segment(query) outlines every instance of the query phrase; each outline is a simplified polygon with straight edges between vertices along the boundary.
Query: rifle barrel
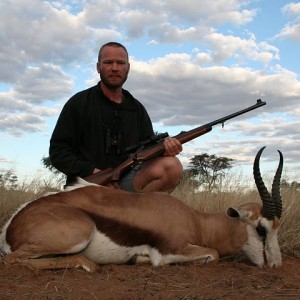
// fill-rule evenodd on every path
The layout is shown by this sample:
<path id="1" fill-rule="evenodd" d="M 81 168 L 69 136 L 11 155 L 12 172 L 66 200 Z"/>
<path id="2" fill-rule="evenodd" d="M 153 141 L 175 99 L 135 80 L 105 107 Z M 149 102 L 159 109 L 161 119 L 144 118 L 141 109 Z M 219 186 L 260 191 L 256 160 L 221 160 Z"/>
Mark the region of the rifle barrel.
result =
<path id="1" fill-rule="evenodd" d="M 260 99 L 258 99 L 256 104 L 251 106 L 247 108 L 234 113 L 207 124 L 208 125 L 213 126 L 218 124 L 222 124 L 226 121 L 236 117 L 242 114 L 246 113 L 250 111 L 258 108 L 262 106 L 266 105 L 266 102 L 265 102 Z M 204 126 L 206 126 L 205 124 Z"/>
<path id="2" fill-rule="evenodd" d="M 256 104 L 251 106 L 247 108 L 231 114 L 222 118 L 219 119 L 206 124 L 186 132 L 182 132 L 175 136 L 174 137 L 178 139 L 181 143 L 185 143 L 212 130 L 212 127 L 218 124 L 223 124 L 227 121 L 240 115 L 246 113 L 250 111 L 258 108 L 267 104 L 266 103 L 260 99 L 258 99 Z"/>

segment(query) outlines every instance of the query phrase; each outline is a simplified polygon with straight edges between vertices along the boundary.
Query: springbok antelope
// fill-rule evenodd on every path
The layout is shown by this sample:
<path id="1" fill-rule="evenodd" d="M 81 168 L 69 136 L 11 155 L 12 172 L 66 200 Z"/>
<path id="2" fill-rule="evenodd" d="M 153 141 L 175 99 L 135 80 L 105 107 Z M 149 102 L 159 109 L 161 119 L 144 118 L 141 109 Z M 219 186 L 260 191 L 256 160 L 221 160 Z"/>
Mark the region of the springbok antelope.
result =
<path id="1" fill-rule="evenodd" d="M 204 263 L 218 260 L 220 256 L 233 255 L 243 251 L 253 263 L 259 267 L 263 267 L 266 261 L 268 267 L 281 267 L 282 261 L 277 235 L 282 210 L 282 206 L 279 186 L 283 163 L 283 157 L 279 150 L 280 161 L 274 178 L 271 197 L 265 186 L 260 174 L 259 161 L 264 147 L 257 153 L 254 163 L 254 177 L 262 202 L 262 206 L 256 203 L 245 204 L 236 209 L 228 208 L 227 213 L 203 213 L 190 208 L 177 199 L 165 193 L 133 193 L 90 184 L 80 179 L 72 190 L 47 195 L 21 206 L 4 227 L 0 239 L 0 248 L 4 254 L 3 261 L 9 264 L 19 263 L 42 269 L 70 268 L 81 267 L 89 271 L 95 271 L 98 264 L 114 264 L 151 262 L 155 266 L 180 262 L 197 261 Z"/>

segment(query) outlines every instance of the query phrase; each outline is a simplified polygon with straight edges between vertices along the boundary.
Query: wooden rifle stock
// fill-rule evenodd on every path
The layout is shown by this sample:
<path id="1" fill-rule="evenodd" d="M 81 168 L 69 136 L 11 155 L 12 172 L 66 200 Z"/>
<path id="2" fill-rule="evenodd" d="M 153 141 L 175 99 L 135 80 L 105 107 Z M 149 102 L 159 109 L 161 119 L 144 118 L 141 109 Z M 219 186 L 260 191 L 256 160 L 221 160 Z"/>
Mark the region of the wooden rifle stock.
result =
<path id="1" fill-rule="evenodd" d="M 128 159 L 127 159 L 115 168 L 109 168 L 98 172 L 84 178 L 86 181 L 97 184 L 101 185 L 105 185 L 111 182 L 117 182 L 126 171 L 130 170 L 131 167 L 139 163 L 146 161 L 155 157 L 163 155 L 164 151 L 163 139 L 150 147 L 138 149 L 135 153 L 131 154 Z M 267 104 L 259 99 L 258 99 L 256 104 L 240 111 L 236 112 L 232 114 L 219 119 L 186 132 L 182 132 L 173 137 L 179 140 L 183 144 L 194 139 L 211 131 L 213 126 L 220 124 L 224 125 L 225 121 L 233 118 L 250 111 L 260 107 Z"/>

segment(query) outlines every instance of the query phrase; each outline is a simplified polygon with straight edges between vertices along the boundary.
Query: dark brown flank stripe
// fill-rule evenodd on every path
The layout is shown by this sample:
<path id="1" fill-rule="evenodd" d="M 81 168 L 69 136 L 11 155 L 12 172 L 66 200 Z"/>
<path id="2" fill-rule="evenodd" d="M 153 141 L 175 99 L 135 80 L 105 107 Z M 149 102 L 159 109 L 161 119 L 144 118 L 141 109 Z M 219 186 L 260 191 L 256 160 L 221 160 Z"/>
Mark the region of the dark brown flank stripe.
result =
<path id="1" fill-rule="evenodd" d="M 149 230 L 143 229 L 121 222 L 117 220 L 89 213 L 88 213 L 91 218 L 95 221 L 96 226 L 99 231 L 109 237 L 112 241 L 121 246 L 132 247 L 142 245 L 148 245 L 157 249 L 163 254 L 170 253 L 174 253 L 174 249 L 171 249 L 164 238 L 160 237 L 158 233 L 153 232 Z"/>

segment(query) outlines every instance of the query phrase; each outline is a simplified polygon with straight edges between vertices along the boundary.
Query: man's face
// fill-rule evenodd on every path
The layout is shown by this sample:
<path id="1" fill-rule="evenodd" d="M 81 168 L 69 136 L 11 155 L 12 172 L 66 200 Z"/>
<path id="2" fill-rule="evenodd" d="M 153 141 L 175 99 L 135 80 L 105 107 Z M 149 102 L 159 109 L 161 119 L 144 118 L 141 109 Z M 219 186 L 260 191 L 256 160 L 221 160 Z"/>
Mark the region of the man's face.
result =
<path id="1" fill-rule="evenodd" d="M 109 88 L 116 89 L 122 87 L 127 78 L 130 67 L 128 60 L 127 54 L 123 48 L 119 47 L 106 46 L 102 50 L 101 55 L 100 62 L 97 63 L 97 69 L 100 74 L 100 77 L 103 84 Z"/>

